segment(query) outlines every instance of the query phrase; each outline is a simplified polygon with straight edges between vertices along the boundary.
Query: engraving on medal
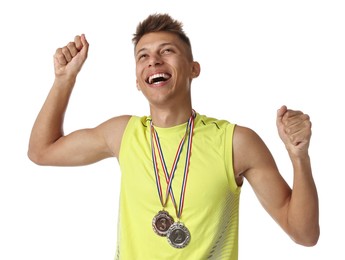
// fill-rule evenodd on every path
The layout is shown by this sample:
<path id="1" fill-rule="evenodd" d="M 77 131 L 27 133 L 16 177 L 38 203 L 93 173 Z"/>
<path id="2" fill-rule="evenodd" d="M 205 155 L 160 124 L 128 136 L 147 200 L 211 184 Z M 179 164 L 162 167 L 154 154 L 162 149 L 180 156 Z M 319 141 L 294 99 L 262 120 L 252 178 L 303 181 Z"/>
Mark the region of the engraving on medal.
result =
<path id="1" fill-rule="evenodd" d="M 176 223 L 172 224 L 167 233 L 167 238 L 170 245 L 176 248 L 183 248 L 189 244 L 191 238 L 189 230 L 181 223 L 177 222 L 179 223 Z"/>
<path id="2" fill-rule="evenodd" d="M 157 215 L 156 214 L 152 221 L 152 226 L 155 233 L 161 236 L 166 236 L 167 233 L 170 227 L 174 222 L 173 218 L 167 213 L 169 212 L 162 210 L 164 211 L 159 211 Z"/>

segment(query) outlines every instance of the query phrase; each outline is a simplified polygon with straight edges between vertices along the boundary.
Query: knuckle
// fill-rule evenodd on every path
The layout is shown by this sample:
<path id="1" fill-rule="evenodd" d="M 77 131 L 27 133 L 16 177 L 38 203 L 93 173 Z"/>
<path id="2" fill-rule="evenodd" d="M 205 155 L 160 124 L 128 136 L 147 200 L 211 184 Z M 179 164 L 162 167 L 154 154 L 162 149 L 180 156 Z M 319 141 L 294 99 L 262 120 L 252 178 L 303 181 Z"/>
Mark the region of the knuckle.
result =
<path id="1" fill-rule="evenodd" d="M 67 47 L 72 48 L 70 47 L 75 47 L 75 43 L 73 42 L 69 42 L 67 45 Z"/>
<path id="2" fill-rule="evenodd" d="M 69 53 L 69 51 L 67 47 L 68 46 L 66 46 L 62 48 L 62 53 L 65 54 Z"/>
<path id="3" fill-rule="evenodd" d="M 56 51 L 55 57 L 59 60 L 63 59 L 64 58 L 64 54 L 62 53 L 62 49 L 60 49 L 57 53 Z"/>

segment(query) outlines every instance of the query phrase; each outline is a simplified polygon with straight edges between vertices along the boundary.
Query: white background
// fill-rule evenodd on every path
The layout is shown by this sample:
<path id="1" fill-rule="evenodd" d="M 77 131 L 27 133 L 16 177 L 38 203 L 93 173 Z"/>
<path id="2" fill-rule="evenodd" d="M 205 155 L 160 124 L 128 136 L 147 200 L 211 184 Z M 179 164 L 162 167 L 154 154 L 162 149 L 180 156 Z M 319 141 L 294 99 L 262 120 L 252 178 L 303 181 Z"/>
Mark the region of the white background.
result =
<path id="1" fill-rule="evenodd" d="M 127 0 L 123 2 L 110 1 L 62 0 L 56 1 L 1 1 L 0 8 L 0 117 L 1 123 L 0 134 L 0 260 L 36 259 L 40 260 L 111 260 L 115 254 L 120 172 L 116 160 L 109 159 L 90 166 L 72 168 L 40 167 L 29 161 L 26 155 L 30 130 L 37 114 L 53 82 L 53 55 L 56 49 L 68 43 L 77 34 L 85 33 L 90 44 L 89 56 L 78 79 L 66 116 L 65 132 L 87 127 L 92 127 L 115 115 L 126 114 L 147 115 L 148 109 L 145 98 L 136 90 L 135 81 L 132 36 L 138 22 L 155 12 L 167 12 L 184 23 L 184 27 L 192 42 L 195 59 L 200 62 L 202 69 L 200 77 L 193 82 L 193 105 L 197 112 L 250 127 L 259 133 L 270 148 L 284 177 L 291 185 L 292 175 L 289 160 L 275 129 L 275 112 L 283 104 L 295 109 L 301 109 L 310 115 L 313 123 L 313 134 L 310 149 L 315 180 L 319 191 L 321 235 L 319 242 L 315 247 L 307 248 L 295 244 L 264 211 L 247 183 L 243 187 L 241 200 L 239 250 L 241 259 L 313 259 L 345 259 L 344 248 L 345 221 L 344 204 L 345 192 L 344 151 L 344 112 L 342 91 L 345 85 L 345 9 L 342 1 L 272 1 L 199 1 L 165 0 L 155 1 Z"/>

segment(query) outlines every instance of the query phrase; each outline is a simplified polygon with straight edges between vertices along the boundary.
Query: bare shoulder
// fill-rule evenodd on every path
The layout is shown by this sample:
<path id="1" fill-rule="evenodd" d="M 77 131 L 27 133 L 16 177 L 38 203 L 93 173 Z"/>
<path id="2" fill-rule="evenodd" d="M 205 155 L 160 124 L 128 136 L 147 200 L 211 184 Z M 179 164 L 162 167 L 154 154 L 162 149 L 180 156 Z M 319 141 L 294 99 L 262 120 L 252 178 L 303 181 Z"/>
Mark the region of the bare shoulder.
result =
<path id="1" fill-rule="evenodd" d="M 129 121 L 132 116 L 130 115 L 124 115 L 120 116 L 114 117 L 104 122 L 97 127 L 95 128 L 100 132 L 101 132 L 107 143 L 109 147 L 112 151 L 115 157 L 117 157 L 119 152 L 120 147 L 123 134 Z"/>
<path id="2" fill-rule="evenodd" d="M 234 135 L 234 141 L 245 142 L 243 141 L 248 141 L 249 138 L 255 138 L 255 136 L 258 137 L 257 133 L 253 130 L 250 128 L 244 126 L 238 125 L 235 126 Z"/>
<path id="3" fill-rule="evenodd" d="M 261 138 L 253 129 L 246 127 L 237 125 L 235 128 L 233 140 L 234 166 L 235 173 L 236 177 L 247 175 L 251 172 L 253 172 L 257 169 L 262 167 L 266 164 L 268 166 L 274 164 L 273 158 L 268 148 L 264 142 Z"/>
<path id="4" fill-rule="evenodd" d="M 120 115 L 122 116 L 118 116 L 111 118 L 108 120 L 102 123 L 99 127 L 118 129 L 121 128 L 125 128 L 128 122 L 132 116 L 130 115 Z"/>
<path id="5" fill-rule="evenodd" d="M 247 153 L 249 149 L 250 150 L 254 149 L 258 149 L 261 147 L 257 147 L 263 144 L 263 142 L 259 135 L 253 130 L 250 128 L 238 125 L 236 125 L 234 132 L 233 141 L 233 145 L 235 153 L 236 152 L 239 154 L 244 152 Z"/>

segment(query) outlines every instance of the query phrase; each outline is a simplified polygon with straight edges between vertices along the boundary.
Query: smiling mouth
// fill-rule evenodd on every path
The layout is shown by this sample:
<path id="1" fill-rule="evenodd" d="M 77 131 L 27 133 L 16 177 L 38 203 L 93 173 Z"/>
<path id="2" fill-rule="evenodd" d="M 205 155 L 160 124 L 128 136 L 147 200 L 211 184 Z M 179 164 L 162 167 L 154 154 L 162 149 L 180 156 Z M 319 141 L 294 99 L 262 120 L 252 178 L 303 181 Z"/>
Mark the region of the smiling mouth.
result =
<path id="1" fill-rule="evenodd" d="M 162 82 L 164 82 L 170 79 L 171 77 L 171 75 L 167 73 L 156 73 L 158 74 L 154 74 L 147 78 L 146 81 L 149 84 L 158 84 Z"/>

